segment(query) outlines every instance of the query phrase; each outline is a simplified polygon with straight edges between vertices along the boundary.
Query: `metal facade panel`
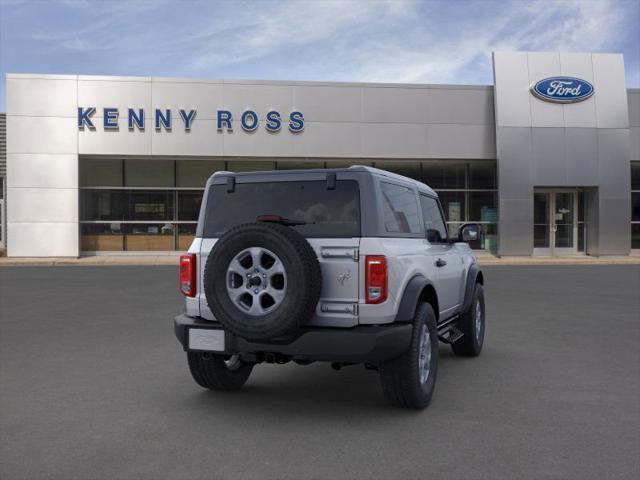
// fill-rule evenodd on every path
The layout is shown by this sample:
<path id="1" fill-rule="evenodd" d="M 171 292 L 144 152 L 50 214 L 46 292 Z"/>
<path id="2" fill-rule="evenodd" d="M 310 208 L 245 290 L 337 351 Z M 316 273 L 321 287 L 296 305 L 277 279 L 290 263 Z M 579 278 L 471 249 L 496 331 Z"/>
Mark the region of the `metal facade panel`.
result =
<path id="1" fill-rule="evenodd" d="M 147 133 L 148 147 L 152 155 L 185 155 L 222 156 L 224 151 L 223 144 L 225 136 L 217 134 L 216 127 L 216 120 L 210 119 L 198 118 L 193 123 L 190 131 L 185 131 L 182 125 L 174 128 L 169 132 L 162 130 L 158 131 L 152 129 Z M 234 135 L 240 135 L 245 136 L 244 131 L 229 133 L 229 136 Z"/>
<path id="2" fill-rule="evenodd" d="M 538 99 L 531 95 L 529 97 L 532 125 L 534 127 L 564 127 L 565 123 L 564 119 L 563 106 Z M 528 53 L 527 57 L 529 73 L 528 81 L 528 85 L 532 85 L 542 79 L 560 74 L 560 57 L 558 53 Z"/>
<path id="3" fill-rule="evenodd" d="M 629 133 L 628 129 L 598 129 L 599 188 L 601 201 L 603 198 L 612 199 L 624 199 L 629 206 L 631 199 L 630 188 L 630 168 Z"/>
<path id="4" fill-rule="evenodd" d="M 17 116 L 7 114 L 7 154 L 14 153 L 31 153 L 54 154 L 77 153 L 78 143 L 78 136 L 76 124 L 76 118 L 66 117 L 51 117 Z"/>
<path id="5" fill-rule="evenodd" d="M 313 122 L 360 122 L 362 114 L 362 94 L 360 85 L 348 86 L 295 85 L 293 89 L 293 103 L 304 113 L 306 121 Z"/>
<path id="6" fill-rule="evenodd" d="M 600 195 L 598 210 L 598 245 L 599 255 L 627 255 L 630 251 L 631 234 L 630 213 L 630 203 L 629 199 L 604 199 Z"/>
<path id="7" fill-rule="evenodd" d="M 315 123 L 309 122 L 303 133 L 295 135 L 291 140 L 292 144 L 292 155 L 302 157 L 310 156 L 345 157 L 359 157 L 361 149 L 360 142 L 361 135 L 360 133 L 361 125 L 358 123 L 333 123 L 329 122 Z M 291 136 L 286 130 L 280 133 Z M 225 154 L 233 155 L 232 154 L 225 151 Z"/>
<path id="8" fill-rule="evenodd" d="M 78 188 L 19 188 L 9 187 L 7 193 L 11 206 L 7 213 L 7 222 L 49 222 L 54 223 L 78 221 Z"/>
<path id="9" fill-rule="evenodd" d="M 594 128 L 565 128 L 566 155 L 566 166 L 567 180 L 566 185 L 571 186 L 597 186 L 599 182 L 598 153 L 597 142 L 597 130 Z"/>
<path id="10" fill-rule="evenodd" d="M 428 126 L 424 124 L 411 125 L 395 124 L 365 124 L 361 125 L 362 145 L 361 154 L 366 157 L 379 158 L 393 157 L 400 158 L 423 158 L 429 156 L 429 149 Z"/>
<path id="11" fill-rule="evenodd" d="M 124 81 L 116 79 L 103 80 L 105 79 L 78 80 L 77 107 L 95 107 L 96 111 L 93 117 L 97 128 L 101 130 L 99 119 L 103 118 L 103 108 L 117 108 L 119 112 L 119 118 L 126 121 L 128 108 L 144 109 L 147 114 L 152 112 L 151 85 L 151 79 L 147 77 L 142 77 L 133 81 Z"/>
<path id="12" fill-rule="evenodd" d="M 10 183 L 11 187 L 18 188 L 78 188 L 78 163 L 76 154 L 10 154 L 10 175 L 11 179 Z"/>
<path id="13" fill-rule="evenodd" d="M 517 127 L 497 127 L 497 156 L 500 160 L 497 165 L 499 194 L 500 198 L 527 198 L 532 195 L 534 165 L 532 143 L 532 129 Z"/>
<path id="14" fill-rule="evenodd" d="M 530 255 L 533 248 L 533 197 L 532 192 L 529 198 L 512 199 L 506 198 L 500 198 L 499 203 L 499 228 L 500 234 L 498 244 L 498 255 Z"/>
<path id="15" fill-rule="evenodd" d="M 564 52 L 560 54 L 560 75 L 576 77 L 587 81 L 594 85 L 592 58 L 590 53 L 568 53 Z M 563 108 L 564 116 L 565 126 L 569 128 L 575 127 L 592 128 L 596 127 L 595 99 L 591 98 L 584 101 L 571 104 L 569 108 Z"/>
<path id="16" fill-rule="evenodd" d="M 489 87 L 475 88 L 460 88 L 433 88 L 429 89 L 427 116 L 427 122 L 431 124 L 453 124 L 464 125 L 468 124 L 493 126 L 495 124 L 493 88 Z"/>
<path id="17" fill-rule="evenodd" d="M 567 176 L 565 142 L 565 128 L 532 128 L 532 134 L 533 156 L 533 185 L 538 186 L 563 186 L 567 185 Z"/>
<path id="18" fill-rule="evenodd" d="M 382 88 L 370 88 L 362 87 L 362 121 L 369 123 L 406 123 L 423 124 L 429 122 L 429 112 L 431 108 L 431 89 L 425 88 L 400 88 L 396 87 Z"/>
<path id="19" fill-rule="evenodd" d="M 111 130 L 98 127 L 93 130 L 87 129 L 84 131 L 79 132 L 78 149 L 80 154 L 105 155 L 150 155 L 152 152 L 151 146 L 153 129 L 149 123 L 145 130 L 141 131 L 137 129 L 129 130 L 127 126 L 127 119 L 121 117 L 118 122 L 120 128 Z"/>
<path id="20" fill-rule="evenodd" d="M 79 252 L 78 222 L 60 223 L 34 222 L 7 222 L 7 240 L 8 256 L 13 257 L 77 257 Z"/>
<path id="21" fill-rule="evenodd" d="M 223 84 L 210 82 L 202 83 L 195 81 L 188 83 L 181 81 L 156 80 L 154 77 L 151 82 L 151 96 L 153 103 L 152 107 L 170 109 L 173 118 L 179 119 L 179 109 L 197 109 L 196 120 L 193 124 L 194 128 L 199 121 L 208 119 L 212 120 L 216 119 L 216 109 L 224 107 L 223 94 Z M 153 122 L 154 114 L 152 110 L 145 112 L 149 122 Z"/>
<path id="22" fill-rule="evenodd" d="M 9 256 L 78 256 L 78 159 L 77 107 L 77 76 L 7 75 L 7 158 L 7 252 Z"/>
<path id="23" fill-rule="evenodd" d="M 204 128 L 203 139 L 207 137 L 213 137 L 210 141 L 215 142 L 217 151 L 217 144 L 222 142 L 222 154 L 226 156 L 263 156 L 267 151 L 271 157 L 289 157 L 294 155 L 294 144 L 304 142 L 307 135 L 296 134 L 292 134 L 286 130 L 286 126 L 281 132 L 273 133 L 269 132 L 265 129 L 260 128 L 251 133 L 246 133 L 241 130 L 217 136 L 210 133 L 215 128 L 212 124 L 207 135 L 207 128 Z M 185 145 L 192 142 L 187 134 L 182 133 Z M 313 139 L 315 131 L 307 136 Z M 339 138 L 336 138 L 336 146 L 339 146 Z M 200 154 L 207 155 L 204 152 Z M 313 126 L 310 130 L 314 130 Z"/>
<path id="24" fill-rule="evenodd" d="M 531 127 L 531 120 L 529 81 L 527 54 L 520 52 L 493 52 L 495 111 L 496 127 Z"/>
<path id="25" fill-rule="evenodd" d="M 495 130 L 493 125 L 472 125 L 450 124 L 432 124 L 427 126 L 428 150 L 427 157 L 436 158 L 473 158 L 491 159 L 495 158 Z"/>
<path id="26" fill-rule="evenodd" d="M 252 110 L 256 112 L 260 118 L 264 120 L 268 111 L 273 110 L 280 112 L 283 118 L 287 118 L 288 114 L 294 110 L 304 110 L 294 102 L 293 87 L 286 85 L 249 85 L 243 84 L 223 83 L 223 97 L 221 103 L 211 103 L 212 107 L 229 108 L 237 118 L 243 112 L 247 110 Z M 204 106 L 204 102 L 201 97 L 199 104 Z"/>
<path id="27" fill-rule="evenodd" d="M 593 97 L 596 105 L 597 128 L 629 128 L 629 117 L 623 58 L 622 54 L 606 54 L 592 53 L 594 77 L 594 87 L 596 91 Z"/>
<path id="28" fill-rule="evenodd" d="M 77 79 L 25 78 L 18 78 L 6 77 L 6 106 L 8 115 L 36 116 L 77 117 Z"/>

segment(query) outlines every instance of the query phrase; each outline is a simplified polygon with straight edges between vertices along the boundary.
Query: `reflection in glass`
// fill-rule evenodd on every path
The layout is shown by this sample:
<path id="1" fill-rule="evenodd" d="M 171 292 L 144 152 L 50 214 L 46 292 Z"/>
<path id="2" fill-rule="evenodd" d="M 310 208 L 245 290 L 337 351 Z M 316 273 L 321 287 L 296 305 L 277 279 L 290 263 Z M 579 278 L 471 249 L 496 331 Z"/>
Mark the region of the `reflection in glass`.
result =
<path id="1" fill-rule="evenodd" d="M 631 195 L 632 211 L 631 215 L 632 217 L 632 221 L 640 221 L 640 192 L 632 192 Z"/>
<path id="2" fill-rule="evenodd" d="M 466 218 L 465 192 L 438 192 L 438 194 L 447 222 L 462 222 L 466 221 Z"/>
<path id="3" fill-rule="evenodd" d="M 631 225 L 632 235 L 631 248 L 636 249 L 640 249 L 640 223 L 636 223 Z"/>
<path id="4" fill-rule="evenodd" d="M 495 162 L 469 162 L 469 168 L 468 189 L 496 189 L 496 166 Z"/>
<path id="5" fill-rule="evenodd" d="M 103 223 L 99 224 L 81 224 L 81 251 L 120 251 L 124 250 L 124 236 L 122 230 L 122 224 L 118 223 Z"/>
<path id="6" fill-rule="evenodd" d="M 550 244 L 549 237 L 549 225 L 543 224 L 534 225 L 534 248 L 548 248 Z"/>
<path id="7" fill-rule="evenodd" d="M 188 250 L 192 242 L 195 237 L 196 232 L 197 224 L 193 223 L 194 224 L 178 224 L 178 250 L 184 251 Z"/>
<path id="8" fill-rule="evenodd" d="M 275 161 L 261 161 L 236 160 L 232 161 L 227 161 L 227 170 L 234 172 L 266 171 L 275 170 Z"/>
<path id="9" fill-rule="evenodd" d="M 424 162 L 422 165 L 422 173 L 423 177 L 422 181 L 434 189 L 465 189 L 466 163 L 454 163 L 450 162 L 444 163 L 438 163 Z"/>
<path id="10" fill-rule="evenodd" d="M 197 221 L 202 200 L 203 195 L 203 191 L 178 191 L 178 215 L 177 219 L 180 221 Z"/>
<path id="11" fill-rule="evenodd" d="M 117 187 L 123 185 L 123 159 L 97 159 L 85 158 L 80 160 L 79 164 L 80 182 L 80 186 L 100 186 Z"/>
<path id="12" fill-rule="evenodd" d="M 173 191 L 157 191 L 151 190 L 145 191 L 133 190 L 128 192 L 128 214 L 125 220 L 144 220 L 148 221 L 159 220 L 164 220 L 168 221 L 173 220 Z"/>
<path id="13" fill-rule="evenodd" d="M 81 190 L 80 216 L 81 220 L 99 220 L 103 221 L 112 220 L 125 220 L 128 209 L 126 192 L 122 190 Z"/>
<path id="14" fill-rule="evenodd" d="M 160 223 L 156 224 L 123 224 L 123 230 L 125 234 L 125 249 L 131 251 L 161 251 L 174 250 L 174 225 L 170 223 Z"/>
<path id="15" fill-rule="evenodd" d="M 573 248 L 573 224 L 556 224 L 555 241 L 555 248 Z"/>
<path id="16" fill-rule="evenodd" d="M 178 160 L 176 163 L 176 171 L 177 175 L 176 184 L 177 187 L 189 187 L 204 188 L 206 182 L 211 175 L 218 171 L 225 170 L 225 164 L 223 160 Z"/>
<path id="17" fill-rule="evenodd" d="M 555 245 L 556 248 L 574 248 L 574 193 L 570 192 L 557 192 L 555 195 Z"/>
<path id="18" fill-rule="evenodd" d="M 375 167 L 394 173 L 416 179 L 420 179 L 421 172 L 420 171 L 420 164 L 417 162 L 389 161 L 375 161 Z"/>
<path id="19" fill-rule="evenodd" d="M 631 190 L 640 190 L 640 162 L 632 161 L 631 164 Z"/>
<path id="20" fill-rule="evenodd" d="M 324 161 L 313 161 L 291 160 L 278 160 L 276 164 L 276 169 L 279 170 L 309 169 L 320 169 L 324 168 Z"/>
<path id="21" fill-rule="evenodd" d="M 124 175 L 125 181 L 125 186 L 132 187 L 172 187 L 175 185 L 174 170 L 174 161 L 151 159 L 127 159 L 125 162 L 125 171 Z"/>
<path id="22" fill-rule="evenodd" d="M 469 192 L 469 221 L 497 222 L 496 196 L 496 192 L 473 192 Z"/>

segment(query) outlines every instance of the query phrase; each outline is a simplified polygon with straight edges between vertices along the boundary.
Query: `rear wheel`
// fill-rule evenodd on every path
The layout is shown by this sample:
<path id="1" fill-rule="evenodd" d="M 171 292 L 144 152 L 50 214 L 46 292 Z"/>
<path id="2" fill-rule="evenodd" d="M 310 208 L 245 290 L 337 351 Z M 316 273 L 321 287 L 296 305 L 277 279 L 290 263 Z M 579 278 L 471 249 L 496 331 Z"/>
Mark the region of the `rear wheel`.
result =
<path id="1" fill-rule="evenodd" d="M 476 283 L 470 308 L 459 317 L 458 326 L 464 335 L 461 339 L 451 345 L 453 352 L 458 355 L 463 356 L 478 356 L 482 350 L 485 332 L 485 305 L 483 287 L 480 283 Z"/>
<path id="2" fill-rule="evenodd" d="M 435 314 L 430 304 L 422 303 L 417 308 L 414 320 L 410 347 L 404 354 L 397 358 L 380 364 L 379 370 L 382 387 L 386 398 L 390 403 L 403 407 L 421 409 L 427 407 L 433 394 L 437 375 L 438 357 L 438 339 Z"/>
<path id="3" fill-rule="evenodd" d="M 253 369 L 253 365 L 242 362 L 238 355 L 222 355 L 197 352 L 188 352 L 188 363 L 191 374 L 194 380 L 202 387 L 214 390 L 236 390 L 241 388 L 245 384 Z"/>

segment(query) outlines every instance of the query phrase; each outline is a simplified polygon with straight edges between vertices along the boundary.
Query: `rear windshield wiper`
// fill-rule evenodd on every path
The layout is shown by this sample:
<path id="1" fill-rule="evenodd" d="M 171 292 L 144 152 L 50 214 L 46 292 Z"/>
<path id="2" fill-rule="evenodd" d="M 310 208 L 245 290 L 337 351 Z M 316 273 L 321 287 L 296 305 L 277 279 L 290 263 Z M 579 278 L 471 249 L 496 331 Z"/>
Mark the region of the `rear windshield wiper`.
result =
<path id="1" fill-rule="evenodd" d="M 256 217 L 256 221 L 259 222 L 276 223 L 287 226 L 293 226 L 306 225 L 313 222 L 309 222 L 298 220 L 289 219 L 278 215 L 260 215 Z"/>

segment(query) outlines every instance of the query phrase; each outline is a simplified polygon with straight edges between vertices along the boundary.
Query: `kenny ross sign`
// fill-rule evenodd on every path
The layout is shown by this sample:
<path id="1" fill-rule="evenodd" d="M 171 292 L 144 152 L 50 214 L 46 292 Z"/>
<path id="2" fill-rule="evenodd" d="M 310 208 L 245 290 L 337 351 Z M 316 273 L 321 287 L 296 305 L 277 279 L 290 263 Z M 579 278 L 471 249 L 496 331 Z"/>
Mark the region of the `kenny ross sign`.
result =
<path id="1" fill-rule="evenodd" d="M 543 79 L 531 86 L 531 92 L 537 97 L 548 102 L 561 103 L 572 103 L 582 101 L 592 96 L 594 92 L 594 88 L 592 84 L 579 78 L 558 76 L 560 77 L 551 77 Z"/>
<path id="2" fill-rule="evenodd" d="M 145 130 L 145 109 L 128 108 L 126 112 L 120 112 L 119 108 L 106 107 L 102 109 L 102 125 L 105 130 L 118 130 L 120 115 L 126 115 L 128 128 L 131 132 L 136 129 Z M 239 122 L 242 129 L 247 132 L 252 132 L 260 128 L 260 118 L 254 110 L 246 110 L 240 115 L 239 119 L 235 119 L 231 111 L 225 110 L 216 110 L 217 128 L 218 132 L 233 131 L 235 121 Z M 179 109 L 179 120 L 173 119 L 171 109 L 154 109 L 153 120 L 155 130 L 171 132 L 176 120 L 185 131 L 189 131 L 196 118 L 197 113 L 195 109 Z M 283 123 L 287 122 L 288 130 L 293 133 L 298 133 L 304 130 L 304 118 L 301 111 L 290 111 L 286 122 L 278 111 L 271 110 L 265 115 L 264 127 L 268 132 L 277 133 L 282 129 Z M 96 112 L 96 107 L 78 107 L 77 125 L 80 130 L 87 128 L 92 130 L 96 128 L 93 119 Z"/>

